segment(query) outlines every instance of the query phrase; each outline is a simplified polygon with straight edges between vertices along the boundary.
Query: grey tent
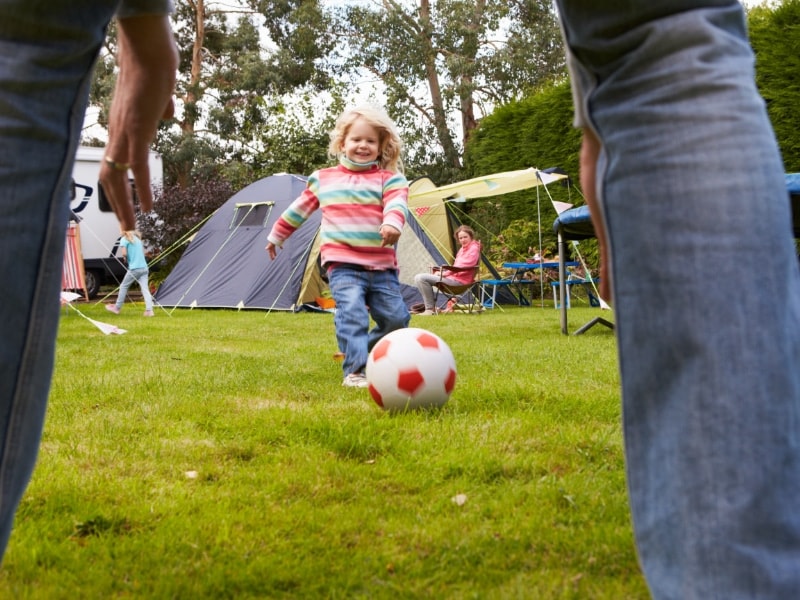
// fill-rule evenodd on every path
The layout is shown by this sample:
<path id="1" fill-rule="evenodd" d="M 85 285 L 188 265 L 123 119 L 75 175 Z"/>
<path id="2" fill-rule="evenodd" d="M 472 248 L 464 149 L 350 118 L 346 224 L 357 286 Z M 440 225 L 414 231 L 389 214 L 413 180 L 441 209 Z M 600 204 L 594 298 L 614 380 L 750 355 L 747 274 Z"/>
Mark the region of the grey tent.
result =
<path id="1" fill-rule="evenodd" d="M 288 239 L 274 261 L 270 260 L 265 248 L 269 231 L 282 212 L 306 188 L 306 177 L 281 173 L 257 181 L 233 195 L 200 229 L 172 271 L 158 289 L 155 298 L 164 307 L 294 310 L 313 305 L 327 287 L 321 276 L 318 261 L 321 212 L 317 211 Z M 400 277 L 404 299 L 409 307 L 422 299 L 413 284 L 414 275 L 446 262 L 410 211 L 406 226 L 397 248 Z"/>

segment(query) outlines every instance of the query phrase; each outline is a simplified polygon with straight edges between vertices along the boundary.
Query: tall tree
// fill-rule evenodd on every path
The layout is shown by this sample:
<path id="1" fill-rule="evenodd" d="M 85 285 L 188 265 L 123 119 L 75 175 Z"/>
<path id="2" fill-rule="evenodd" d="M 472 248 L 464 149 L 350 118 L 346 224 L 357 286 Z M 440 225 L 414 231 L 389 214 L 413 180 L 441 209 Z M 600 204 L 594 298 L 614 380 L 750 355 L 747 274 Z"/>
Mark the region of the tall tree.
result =
<path id="1" fill-rule="evenodd" d="M 174 17 L 176 33 L 181 54 L 181 62 L 177 93 L 183 108 L 179 123 L 179 134 L 173 130 L 165 140 L 177 160 L 173 163 L 176 168 L 175 179 L 186 186 L 197 173 L 198 165 L 208 164 L 239 165 L 243 162 L 251 162 L 253 155 L 260 151 L 262 134 L 269 120 L 269 113 L 274 104 L 267 99 L 284 87 L 283 81 L 270 67 L 262 47 L 260 32 L 254 20 L 257 16 L 251 9 L 243 7 L 235 12 L 230 6 L 202 0 L 178 0 Z"/>
<path id="2" fill-rule="evenodd" d="M 214 0 L 176 0 L 173 22 L 181 59 L 176 90 L 178 110 L 174 120 L 160 131 L 155 147 L 164 155 L 165 179 L 185 187 L 198 180 L 223 176 L 237 188 L 279 168 L 306 173 L 325 160 L 326 128 L 330 123 L 326 107 L 339 108 L 338 94 L 328 72 L 317 67 L 317 62 L 331 52 L 333 44 L 325 14 L 316 2 L 289 2 L 279 11 L 270 12 L 267 20 L 259 14 L 257 0 L 235 0 L 231 4 Z M 106 127 L 108 106 L 116 75 L 114 61 L 116 41 L 113 26 L 105 49 L 96 69 L 91 102 L 98 109 L 98 126 Z M 101 139 L 86 141 L 101 144 Z"/>
<path id="3" fill-rule="evenodd" d="M 222 170 L 231 181 L 245 181 L 280 165 L 307 171 L 324 160 L 325 133 L 344 102 L 371 94 L 384 104 L 400 126 L 407 148 L 406 163 L 411 174 L 425 172 L 442 182 L 460 176 L 462 149 L 482 117 L 495 107 L 563 72 L 563 58 L 555 16 L 549 0 L 378 0 L 333 3 L 322 0 L 234 0 L 233 4 L 212 0 L 177 0 L 173 19 L 181 55 L 177 94 L 179 110 L 171 128 L 163 128 L 157 146 L 165 157 L 165 177 L 184 184 Z M 106 58 L 98 67 L 94 102 L 100 105 L 108 98 L 114 77 L 112 36 Z M 300 151 L 288 152 L 288 144 L 300 143 Z"/>
<path id="4" fill-rule="evenodd" d="M 317 66 L 318 61 L 330 53 L 333 46 L 328 19 L 316 1 L 291 1 L 272 3 L 268 11 L 256 0 L 240 0 L 239 6 L 204 0 L 177 0 L 176 24 L 183 60 L 178 93 L 185 107 L 180 134 L 171 140 L 172 147 L 187 146 L 191 154 L 205 156 L 204 162 L 218 163 L 232 183 L 245 183 L 281 168 L 295 172 L 307 172 L 325 158 L 319 147 L 327 142 L 324 131 L 318 131 L 328 122 L 319 116 L 321 103 L 319 97 L 334 84 L 328 74 Z M 299 150 L 286 155 L 290 143 L 299 144 Z M 335 103 L 335 94 L 326 96 L 328 102 Z M 185 170 L 181 177 L 190 177 L 193 171 Z M 264 10 L 267 16 L 262 19 L 259 10 Z"/>
<path id="5" fill-rule="evenodd" d="M 551 2 L 547 0 L 422 0 L 416 2 L 393 0 L 376 1 L 367 6 L 346 4 L 335 9 L 342 37 L 344 64 L 350 75 L 367 72 L 385 87 L 387 105 L 405 132 L 413 132 L 410 139 L 417 149 L 415 160 L 419 163 L 440 162 L 445 171 L 458 171 L 462 168 L 461 152 L 482 116 L 490 112 L 493 107 L 518 97 L 553 77 L 564 74 L 564 61 L 559 28 Z M 438 149 L 429 140 L 436 140 Z"/>

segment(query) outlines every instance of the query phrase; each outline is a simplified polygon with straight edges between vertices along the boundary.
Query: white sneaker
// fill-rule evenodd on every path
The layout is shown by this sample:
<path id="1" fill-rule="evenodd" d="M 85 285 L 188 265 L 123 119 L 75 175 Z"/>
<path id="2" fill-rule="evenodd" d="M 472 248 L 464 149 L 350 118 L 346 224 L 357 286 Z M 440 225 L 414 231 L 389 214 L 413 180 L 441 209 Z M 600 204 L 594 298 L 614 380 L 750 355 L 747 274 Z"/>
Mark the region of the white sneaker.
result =
<path id="1" fill-rule="evenodd" d="M 364 374 L 358 373 L 351 373 L 344 378 L 342 384 L 345 387 L 367 388 L 369 384 Z"/>
<path id="2" fill-rule="evenodd" d="M 420 313 L 418 313 L 418 315 L 423 316 L 429 316 L 434 315 L 437 313 L 435 311 L 430 309 L 426 309 L 426 310 Z"/>

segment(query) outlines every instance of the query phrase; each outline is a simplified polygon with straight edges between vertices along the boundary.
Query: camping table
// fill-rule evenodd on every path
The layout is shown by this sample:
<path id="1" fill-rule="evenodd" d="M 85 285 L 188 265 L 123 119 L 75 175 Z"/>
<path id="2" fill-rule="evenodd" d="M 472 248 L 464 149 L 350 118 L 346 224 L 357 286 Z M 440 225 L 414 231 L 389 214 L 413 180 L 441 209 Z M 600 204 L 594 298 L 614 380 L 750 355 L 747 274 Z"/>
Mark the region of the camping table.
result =
<path id="1" fill-rule="evenodd" d="M 525 304 L 529 302 L 523 291 L 523 285 L 532 284 L 539 280 L 535 278 L 526 279 L 524 274 L 541 269 L 558 269 L 560 262 L 511 262 L 502 264 L 503 268 L 512 270 L 513 272 L 509 280 L 518 292 L 520 304 Z M 564 266 L 578 266 L 579 262 L 566 262 Z M 531 294 L 530 306 L 533 306 L 533 298 Z"/>

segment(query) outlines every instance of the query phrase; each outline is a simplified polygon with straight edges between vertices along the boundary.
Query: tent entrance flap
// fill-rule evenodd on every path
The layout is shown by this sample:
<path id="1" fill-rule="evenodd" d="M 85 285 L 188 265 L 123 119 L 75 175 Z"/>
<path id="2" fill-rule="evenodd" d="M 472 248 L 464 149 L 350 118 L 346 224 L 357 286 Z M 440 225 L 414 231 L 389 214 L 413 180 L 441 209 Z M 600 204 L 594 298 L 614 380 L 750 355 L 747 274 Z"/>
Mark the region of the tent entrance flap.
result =
<path id="1" fill-rule="evenodd" d="M 306 260 L 305 266 L 302 278 L 302 285 L 298 297 L 297 305 L 301 305 L 314 303 L 316 298 L 321 297 L 328 288 L 326 281 L 322 278 L 322 267 L 319 258 L 319 252 L 321 236 L 317 233 L 310 248 L 309 257 L 316 257 L 312 260 Z"/>

